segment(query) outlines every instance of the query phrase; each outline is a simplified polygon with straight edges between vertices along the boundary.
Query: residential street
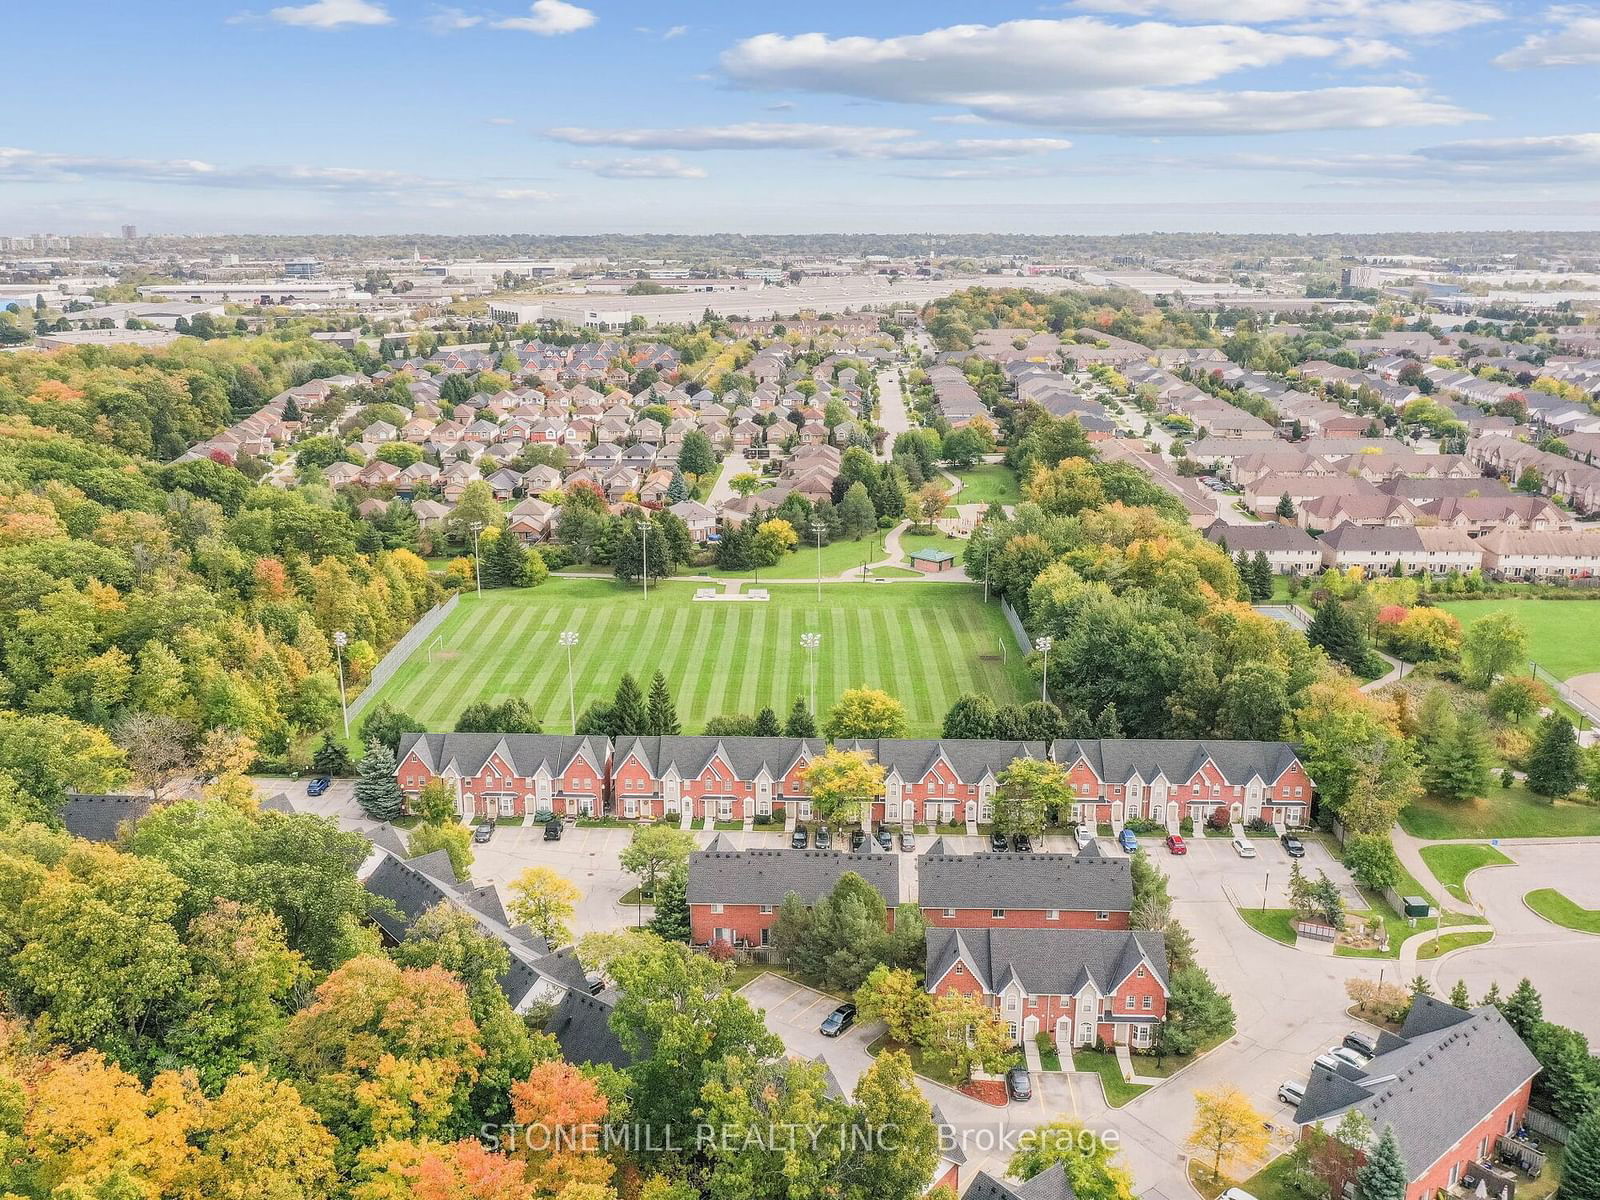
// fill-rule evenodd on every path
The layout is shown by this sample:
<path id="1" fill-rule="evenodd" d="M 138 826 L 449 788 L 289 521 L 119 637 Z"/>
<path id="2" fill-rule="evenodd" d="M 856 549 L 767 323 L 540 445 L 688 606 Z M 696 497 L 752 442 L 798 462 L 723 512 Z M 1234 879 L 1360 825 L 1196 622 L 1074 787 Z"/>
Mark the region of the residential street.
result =
<path id="1" fill-rule="evenodd" d="M 877 457 L 885 461 L 890 457 L 895 437 L 911 428 L 910 416 L 898 380 L 898 371 L 893 368 L 887 368 L 877 373 L 879 391 L 879 412 L 877 424 L 886 434 L 883 450 Z"/>

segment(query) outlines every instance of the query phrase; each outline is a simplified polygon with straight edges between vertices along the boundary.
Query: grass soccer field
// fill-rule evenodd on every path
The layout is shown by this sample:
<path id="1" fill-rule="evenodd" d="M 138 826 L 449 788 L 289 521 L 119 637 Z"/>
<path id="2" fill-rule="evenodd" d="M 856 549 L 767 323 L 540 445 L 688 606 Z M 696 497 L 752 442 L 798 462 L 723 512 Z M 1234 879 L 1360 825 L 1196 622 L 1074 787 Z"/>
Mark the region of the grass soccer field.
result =
<path id="1" fill-rule="evenodd" d="M 1456 615 L 1466 627 L 1494 612 L 1505 611 L 1512 613 L 1527 631 L 1530 658 L 1559 678 L 1568 679 L 1576 675 L 1600 671 L 1600 601 L 1529 598 L 1496 600 L 1446 602 L 1438 606 Z"/>
<path id="2" fill-rule="evenodd" d="M 984 693 L 999 703 L 1027 701 L 1034 686 L 997 604 L 985 607 L 977 590 L 961 584 L 824 584 L 820 605 L 812 585 L 774 585 L 769 602 L 696 602 L 694 583 L 652 585 L 648 597 L 609 581 L 552 578 L 540 588 L 466 594 L 427 647 L 417 650 L 377 696 L 434 730 L 451 730 L 460 711 L 473 701 L 522 696 L 550 733 L 569 730 L 566 659 L 557 637 L 565 629 L 579 633 L 573 656 L 576 709 L 610 696 L 624 671 L 631 671 L 644 688 L 657 668 L 667 675 L 684 733 L 699 733 L 708 718 L 725 713 L 754 713 L 769 704 L 782 720 L 796 697 L 809 694 L 808 660 L 799 640 L 804 631 L 823 635 L 816 659 L 818 723 L 846 687 L 879 687 L 905 704 L 912 736 L 937 736 L 946 710 L 964 692 Z"/>

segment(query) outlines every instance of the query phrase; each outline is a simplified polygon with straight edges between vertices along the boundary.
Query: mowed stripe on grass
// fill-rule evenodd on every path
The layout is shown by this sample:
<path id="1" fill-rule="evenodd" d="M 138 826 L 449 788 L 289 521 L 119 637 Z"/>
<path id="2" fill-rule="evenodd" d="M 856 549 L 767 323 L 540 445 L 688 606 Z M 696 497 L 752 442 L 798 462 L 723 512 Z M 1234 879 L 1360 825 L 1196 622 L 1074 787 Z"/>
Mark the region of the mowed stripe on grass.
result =
<path id="1" fill-rule="evenodd" d="M 771 706 L 782 720 L 796 697 L 809 695 L 810 664 L 799 642 L 803 631 L 823 634 L 816 661 L 818 707 L 824 715 L 845 688 L 867 686 L 885 690 L 905 704 L 913 736 L 935 736 L 950 705 L 965 691 L 986 694 L 998 703 L 1027 701 L 1034 687 L 996 604 L 985 607 L 976 588 L 956 584 L 824 585 L 820 606 L 811 585 L 774 585 L 768 602 L 695 602 L 693 585 L 668 583 L 652 587 L 647 600 L 639 588 L 625 589 L 608 581 L 553 578 L 541 588 L 465 595 L 430 644 L 412 655 L 378 697 L 437 731 L 453 728 L 458 713 L 472 702 L 518 696 L 528 701 L 549 732 L 567 730 L 567 666 L 558 635 L 569 628 L 580 636 L 572 657 L 577 710 L 612 695 L 623 672 L 631 671 L 643 688 L 658 668 L 669 680 L 684 731 L 697 733 L 711 716 Z"/>

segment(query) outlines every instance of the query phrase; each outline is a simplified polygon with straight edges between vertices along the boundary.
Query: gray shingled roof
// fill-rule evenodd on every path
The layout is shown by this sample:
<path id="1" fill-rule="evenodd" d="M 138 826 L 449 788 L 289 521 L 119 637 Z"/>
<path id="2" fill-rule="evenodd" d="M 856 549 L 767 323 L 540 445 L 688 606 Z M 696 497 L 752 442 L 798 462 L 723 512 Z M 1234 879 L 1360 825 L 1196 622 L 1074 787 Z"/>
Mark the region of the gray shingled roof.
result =
<path id="1" fill-rule="evenodd" d="M 609 1022 L 614 1006 L 602 997 L 589 994 L 586 990 L 579 988 L 568 991 L 556 1008 L 544 1030 L 557 1039 L 563 1059 L 574 1064 L 605 1064 L 625 1069 L 632 1061 Z"/>
<path id="2" fill-rule="evenodd" d="M 1537 1061 L 1497 1008 L 1487 1005 L 1469 1012 L 1427 996 L 1418 996 L 1400 1034 L 1361 1070 L 1335 1073 L 1315 1066 L 1294 1119 L 1301 1125 L 1336 1117 L 1352 1107 L 1360 1110 L 1378 1131 L 1392 1126 L 1411 1178 L 1419 1175 L 1453 1148 L 1478 1122 L 1537 1073 Z"/>
<path id="3" fill-rule="evenodd" d="M 790 892 L 796 892 L 809 906 L 831 891 L 843 874 L 854 871 L 880 892 L 890 910 L 900 903 L 898 861 L 892 856 L 781 848 L 764 848 L 730 852 L 703 851 L 690 854 L 686 897 L 689 904 L 727 903 L 779 905 Z"/>
<path id="4" fill-rule="evenodd" d="M 989 994 L 997 992 L 1014 976 L 1029 995 L 1070 995 L 1090 981 L 1101 994 L 1109 994 L 1140 965 L 1146 963 L 1165 987 L 1168 967 L 1163 935 L 1145 931 L 1082 929 L 976 929 L 930 928 L 926 948 L 926 978 L 931 982 L 940 979 L 957 959 L 965 961 Z"/>
<path id="5" fill-rule="evenodd" d="M 765 768 L 771 777 L 777 778 L 787 773 L 804 751 L 808 758 L 820 755 L 828 748 L 822 739 L 774 738 L 733 736 L 623 736 L 614 742 L 614 760 L 618 765 L 631 755 L 637 755 L 654 778 L 661 778 L 674 767 L 681 778 L 698 777 L 718 752 L 739 779 L 753 780 Z"/>
<path id="6" fill-rule="evenodd" d="M 1122 785 L 1136 776 L 1147 784 L 1161 774 L 1169 783 L 1187 782 L 1208 761 L 1212 762 L 1230 785 L 1246 785 L 1254 776 L 1270 784 L 1299 761 L 1289 743 L 1277 741 L 1243 741 L 1220 739 L 1116 739 L 1082 740 L 1060 739 L 1052 744 L 1052 759 L 1069 768 L 1081 757 L 1101 780 Z"/>
<path id="7" fill-rule="evenodd" d="M 1045 759 L 1049 747 L 1044 742 L 971 739 L 884 739 L 841 742 L 842 749 L 865 750 L 888 772 L 897 771 L 903 780 L 920 780 L 943 757 L 960 781 L 974 785 L 987 775 L 996 777 L 1015 760 L 1021 758 Z"/>
<path id="8" fill-rule="evenodd" d="M 1066 1174 L 1064 1164 L 1057 1163 L 1026 1182 L 1011 1183 L 980 1171 L 963 1193 L 962 1200 L 1077 1200 L 1075 1192 Z"/>
<path id="9" fill-rule="evenodd" d="M 919 904 L 924 908 L 1060 909 L 1082 911 L 1130 911 L 1132 903 L 1131 869 L 1127 858 L 1053 853 L 937 855 L 930 852 L 918 858 Z"/>
<path id="10" fill-rule="evenodd" d="M 1238 525 L 1218 520 L 1205 530 L 1206 538 L 1215 543 L 1225 542 L 1228 550 L 1233 553 L 1244 551 L 1249 553 L 1281 551 L 1320 552 L 1317 541 L 1299 527 L 1275 522 L 1261 522 Z"/>
<path id="11" fill-rule="evenodd" d="M 91 795 L 70 793 L 59 811 L 65 829 L 73 836 L 96 842 L 112 842 L 116 840 L 119 828 L 125 822 L 138 820 L 148 813 L 154 804 L 148 796 L 116 795 Z"/>
<path id="12" fill-rule="evenodd" d="M 502 746 L 517 774 L 524 778 L 537 774 L 541 766 L 552 776 L 563 774 L 581 749 L 586 750 L 591 761 L 602 774 L 606 769 L 608 742 L 606 738 L 592 735 L 576 736 L 534 734 L 454 733 L 405 733 L 401 739 L 396 760 L 403 761 L 413 749 L 433 773 L 440 774 L 452 766 L 463 777 L 477 776 L 490 756 Z"/>

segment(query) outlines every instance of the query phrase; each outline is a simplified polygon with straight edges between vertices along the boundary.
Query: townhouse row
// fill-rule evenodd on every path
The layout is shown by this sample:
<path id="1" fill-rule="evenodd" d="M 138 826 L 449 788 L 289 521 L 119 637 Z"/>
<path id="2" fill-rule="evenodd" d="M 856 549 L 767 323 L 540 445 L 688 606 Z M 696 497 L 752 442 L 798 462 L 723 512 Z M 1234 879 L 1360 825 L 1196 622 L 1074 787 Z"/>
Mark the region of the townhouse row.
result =
<path id="1" fill-rule="evenodd" d="M 467 820 L 538 814 L 681 822 L 768 820 L 788 825 L 813 819 L 802 771 L 827 745 L 819 739 L 694 736 L 572 736 L 531 734 L 409 733 L 400 742 L 396 776 L 402 791 L 413 798 L 431 779 L 443 779 L 457 792 L 459 813 Z M 839 748 L 863 751 L 886 770 L 883 794 L 863 798 L 862 821 L 877 825 L 977 824 L 992 821 L 1000 774 L 1016 759 L 1052 760 L 1065 767 L 1073 798 L 1070 812 L 1057 812 L 1057 821 L 1121 824 L 1134 819 L 1153 821 L 1175 832 L 1185 817 L 1201 823 L 1223 807 L 1232 821 L 1263 821 L 1295 827 L 1309 823 L 1313 784 L 1291 747 L 1283 742 L 1109 739 L 1044 742 L 943 739 L 874 739 L 839 743 Z"/>

